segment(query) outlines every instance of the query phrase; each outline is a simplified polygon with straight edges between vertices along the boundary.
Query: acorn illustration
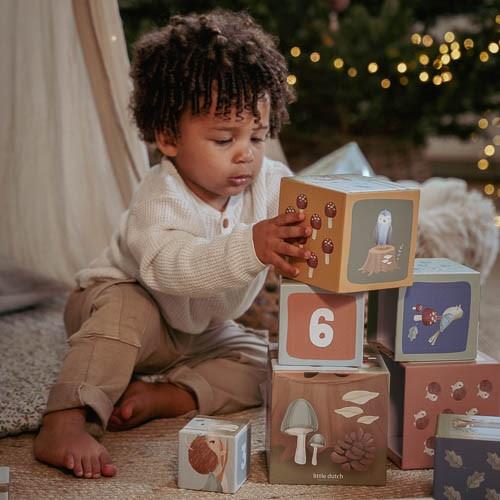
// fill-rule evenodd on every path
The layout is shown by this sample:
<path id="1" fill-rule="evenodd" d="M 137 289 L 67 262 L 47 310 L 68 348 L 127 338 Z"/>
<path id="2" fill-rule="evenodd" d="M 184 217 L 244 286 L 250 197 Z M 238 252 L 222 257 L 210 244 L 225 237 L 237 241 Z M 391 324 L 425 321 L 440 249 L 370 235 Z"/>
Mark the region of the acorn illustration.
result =
<path id="1" fill-rule="evenodd" d="M 313 278 L 314 270 L 318 265 L 318 259 L 317 255 L 313 252 L 311 252 L 311 254 L 308 260 L 307 259 L 307 263 L 309 267 L 308 276 L 309 278 Z"/>
<path id="2" fill-rule="evenodd" d="M 337 209 L 336 206 L 334 202 L 329 202 L 327 203 L 326 203 L 324 212 L 328 222 L 328 228 L 331 229 L 333 225 L 333 217 L 334 219 L 337 213 Z"/>
<path id="3" fill-rule="evenodd" d="M 429 422 L 429 417 L 427 416 L 427 412 L 424 410 L 420 410 L 418 413 L 414 414 L 414 424 L 416 428 L 420 430 L 424 429 L 428 426 Z"/>
<path id="4" fill-rule="evenodd" d="M 312 232 L 312 240 L 316 240 L 318 231 L 321 227 L 322 223 L 321 218 L 318 213 L 314 213 L 311 217 L 310 219 L 310 223 L 313 229 Z"/>
<path id="5" fill-rule="evenodd" d="M 434 456 L 435 452 L 435 440 L 436 440 L 435 436 L 429 436 L 424 442 L 424 453 L 430 456 Z"/>
<path id="6" fill-rule="evenodd" d="M 299 209 L 299 213 L 303 213 L 308 204 L 308 202 L 307 198 L 305 194 L 302 193 L 298 195 L 296 200 L 296 204 Z"/>
<path id="7" fill-rule="evenodd" d="M 322 245 L 322 249 L 325 255 L 325 263 L 327 266 L 330 262 L 330 255 L 333 251 L 334 247 L 333 241 L 329 238 L 327 238 L 323 240 Z"/>
<path id="8" fill-rule="evenodd" d="M 375 442 L 371 434 L 360 429 L 349 434 L 345 434 L 344 439 L 338 440 L 334 445 L 334 450 L 330 456 L 333 463 L 340 464 L 342 470 L 347 472 L 354 471 L 367 471 L 375 458 L 376 449 Z"/>
<path id="9" fill-rule="evenodd" d="M 431 382 L 426 388 L 426 394 L 425 398 L 429 399 L 429 400 L 434 402 L 438 400 L 439 395 L 441 392 L 441 387 L 439 383 L 435 382 Z"/>
<path id="10" fill-rule="evenodd" d="M 489 380 L 485 379 L 480 382 L 477 386 L 478 391 L 477 394 L 480 398 L 485 399 L 489 398 L 490 395 L 493 388 L 493 384 Z"/>
<path id="11" fill-rule="evenodd" d="M 465 398 L 466 394 L 465 384 L 461 381 L 457 381 L 457 382 L 451 385 L 451 391 L 452 389 L 451 395 L 454 400 L 459 401 Z"/>
<path id="12" fill-rule="evenodd" d="M 290 206 L 288 206 L 285 210 L 285 214 L 291 213 L 295 213 L 296 211 L 294 207 Z"/>

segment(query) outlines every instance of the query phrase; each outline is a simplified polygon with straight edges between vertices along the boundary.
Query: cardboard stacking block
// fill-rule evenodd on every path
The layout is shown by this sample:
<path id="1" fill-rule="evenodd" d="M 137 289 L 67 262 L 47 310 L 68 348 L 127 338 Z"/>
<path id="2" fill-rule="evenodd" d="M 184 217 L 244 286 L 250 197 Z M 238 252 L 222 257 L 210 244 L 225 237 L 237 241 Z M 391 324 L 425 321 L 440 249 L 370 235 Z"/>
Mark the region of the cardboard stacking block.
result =
<path id="1" fill-rule="evenodd" d="M 415 252 L 419 197 L 419 190 L 377 178 L 352 175 L 306 176 L 283 178 L 281 184 L 279 213 L 295 211 L 304 212 L 313 229 L 311 237 L 301 244 L 313 253 L 307 262 L 291 258 L 291 262 L 301 271 L 295 280 L 338 293 L 345 293 L 412 285 L 412 271 Z"/>
<path id="2" fill-rule="evenodd" d="M 480 352 L 475 361 L 447 362 L 396 362 L 386 355 L 382 354 L 390 373 L 391 382 L 388 445 L 390 458 L 404 469 L 432 468 L 434 463 L 435 437 L 437 416 L 441 413 L 476 415 L 500 415 L 500 362 Z"/>
<path id="3" fill-rule="evenodd" d="M 412 286 L 395 289 L 370 292 L 369 301 L 368 339 L 393 353 L 395 361 L 405 361 L 474 360 L 477 354 L 478 331 L 479 327 L 480 273 L 465 266 L 444 258 L 416 258 L 414 268 Z"/>
<path id="4" fill-rule="evenodd" d="M 436 437 L 436 445 L 433 498 L 440 500 L 447 499 L 496 500 L 500 498 L 500 418 L 496 416 L 476 416 L 443 414 L 439 416 Z"/>
<path id="5" fill-rule="evenodd" d="M 280 364 L 293 365 L 352 366 L 361 366 L 362 361 L 364 326 L 364 297 L 363 293 L 351 294 L 337 294 L 287 279 L 282 279 L 280 289 L 279 353 L 278 358 Z"/>
<path id="6" fill-rule="evenodd" d="M 10 475 L 10 468 L 8 467 L 0 466 L 0 500 L 9 500 L 9 495 Z"/>
<path id="7" fill-rule="evenodd" d="M 295 484 L 323 484 L 380 485 L 386 482 L 386 460 L 388 393 L 388 372 L 380 356 L 373 351 L 368 351 L 362 368 L 296 367 L 279 365 L 275 359 L 271 359 L 267 395 L 267 427 L 266 442 L 267 460 L 270 483 Z"/>
<path id="8" fill-rule="evenodd" d="M 248 421 L 232 420 L 225 420 L 204 416 L 196 416 L 184 428 L 179 431 L 178 474 L 178 484 L 179 488 L 217 492 L 230 493 L 236 492 L 246 479 L 248 475 L 250 463 L 250 425 Z"/>

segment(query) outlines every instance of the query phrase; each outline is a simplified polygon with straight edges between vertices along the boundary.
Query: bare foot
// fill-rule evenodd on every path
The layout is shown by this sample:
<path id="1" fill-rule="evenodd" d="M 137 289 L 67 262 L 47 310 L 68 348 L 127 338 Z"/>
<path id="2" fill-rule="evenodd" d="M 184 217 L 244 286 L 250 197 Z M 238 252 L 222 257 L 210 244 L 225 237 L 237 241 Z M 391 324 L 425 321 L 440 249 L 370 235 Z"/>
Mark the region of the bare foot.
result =
<path id="1" fill-rule="evenodd" d="M 125 392 L 114 408 L 112 415 L 108 424 L 108 429 L 112 431 L 117 431 L 126 430 L 141 424 L 155 418 L 164 418 L 175 417 L 196 409 L 196 402 L 192 394 L 188 391 L 168 383 L 150 383 L 138 380 L 133 380 L 129 385 Z"/>
<path id="2" fill-rule="evenodd" d="M 42 427 L 34 443 L 34 454 L 37 459 L 50 465 L 70 469 L 76 477 L 95 478 L 102 476 L 113 476 L 117 473 L 117 469 L 106 449 L 85 431 L 85 421 L 86 411 L 83 407 L 74 409 L 64 410 L 48 413 L 43 419 Z"/>

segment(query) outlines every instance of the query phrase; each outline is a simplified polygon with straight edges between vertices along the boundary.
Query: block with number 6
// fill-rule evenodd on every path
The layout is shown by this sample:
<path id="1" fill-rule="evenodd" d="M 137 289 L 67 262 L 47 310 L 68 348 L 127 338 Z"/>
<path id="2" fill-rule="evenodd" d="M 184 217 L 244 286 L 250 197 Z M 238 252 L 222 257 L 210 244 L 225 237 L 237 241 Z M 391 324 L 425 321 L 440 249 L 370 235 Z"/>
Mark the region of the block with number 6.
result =
<path id="1" fill-rule="evenodd" d="M 278 360 L 280 364 L 289 365 L 345 366 L 359 367 L 362 363 L 362 353 L 364 326 L 364 298 L 363 293 L 337 294 L 284 278 L 281 280 Z"/>

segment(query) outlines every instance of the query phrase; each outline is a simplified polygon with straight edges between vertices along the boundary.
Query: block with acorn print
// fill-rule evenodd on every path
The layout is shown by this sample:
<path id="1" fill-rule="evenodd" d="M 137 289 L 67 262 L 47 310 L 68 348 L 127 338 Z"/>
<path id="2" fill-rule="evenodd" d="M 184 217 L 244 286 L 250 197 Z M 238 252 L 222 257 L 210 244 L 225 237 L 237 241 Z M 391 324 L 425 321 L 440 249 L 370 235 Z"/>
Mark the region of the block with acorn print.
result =
<path id="1" fill-rule="evenodd" d="M 299 268 L 300 273 L 295 280 L 337 293 L 347 293 L 412 285 L 412 271 L 415 252 L 419 197 L 419 190 L 381 179 L 356 175 L 333 175 L 328 176 L 301 176 L 284 178 L 281 182 L 279 213 L 303 212 L 312 228 L 312 235 L 306 240 L 295 243 L 311 250 L 311 256 L 307 262 L 291 259 L 292 263 Z"/>

